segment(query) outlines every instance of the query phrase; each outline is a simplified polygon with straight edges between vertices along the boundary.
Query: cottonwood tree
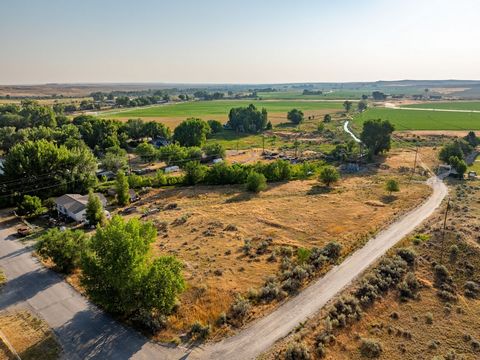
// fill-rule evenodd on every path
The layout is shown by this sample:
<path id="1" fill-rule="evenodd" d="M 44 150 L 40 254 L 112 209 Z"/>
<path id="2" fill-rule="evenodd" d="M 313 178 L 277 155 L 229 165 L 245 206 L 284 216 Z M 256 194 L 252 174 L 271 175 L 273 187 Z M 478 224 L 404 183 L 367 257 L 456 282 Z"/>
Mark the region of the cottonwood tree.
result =
<path id="1" fill-rule="evenodd" d="M 153 313 L 168 314 L 173 309 L 178 295 L 185 287 L 182 271 L 182 264 L 172 256 L 153 257 L 151 247 L 156 237 L 156 230 L 153 224 L 141 222 L 137 219 L 132 219 L 126 222 L 121 216 L 114 216 L 106 226 L 98 228 L 96 233 L 91 239 L 88 249 L 82 259 L 82 283 L 91 299 L 108 311 L 113 313 L 131 316 L 146 312 Z"/>
<path id="2" fill-rule="evenodd" d="M 181 145 L 184 146 L 202 146 L 205 144 L 207 135 L 211 132 L 210 127 L 207 122 L 197 118 L 189 118 L 176 127 L 174 131 L 173 139 Z"/>
<path id="3" fill-rule="evenodd" d="M 394 126 L 387 120 L 383 121 L 379 119 L 375 120 L 368 120 L 364 122 L 362 132 L 360 136 L 361 141 L 368 148 L 370 155 L 377 155 L 382 152 L 390 150 L 391 146 L 391 135 L 394 130 Z"/>
<path id="4" fill-rule="evenodd" d="M 296 109 L 292 109 L 292 110 L 288 112 L 287 117 L 288 120 L 295 124 L 300 124 L 304 119 L 304 113 L 300 110 Z"/>

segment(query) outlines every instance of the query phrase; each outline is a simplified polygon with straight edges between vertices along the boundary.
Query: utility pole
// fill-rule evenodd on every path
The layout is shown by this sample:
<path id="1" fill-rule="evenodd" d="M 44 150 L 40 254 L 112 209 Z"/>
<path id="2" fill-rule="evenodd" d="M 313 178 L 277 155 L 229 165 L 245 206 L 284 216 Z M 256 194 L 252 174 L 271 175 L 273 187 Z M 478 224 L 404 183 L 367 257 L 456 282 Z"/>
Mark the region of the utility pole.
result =
<path id="1" fill-rule="evenodd" d="M 262 154 L 265 154 L 265 136 L 266 135 L 262 134 Z"/>
<path id="2" fill-rule="evenodd" d="M 443 227 L 442 238 L 441 251 L 441 255 L 440 262 L 443 263 L 444 249 L 445 237 L 446 229 L 446 225 L 447 217 L 450 206 L 450 198 L 448 198 L 447 204 L 444 217 Z"/>
<path id="3" fill-rule="evenodd" d="M 417 160 L 418 152 L 418 146 L 416 146 L 415 157 L 413 169 L 410 179 L 410 183 L 415 173 L 416 169 Z"/>

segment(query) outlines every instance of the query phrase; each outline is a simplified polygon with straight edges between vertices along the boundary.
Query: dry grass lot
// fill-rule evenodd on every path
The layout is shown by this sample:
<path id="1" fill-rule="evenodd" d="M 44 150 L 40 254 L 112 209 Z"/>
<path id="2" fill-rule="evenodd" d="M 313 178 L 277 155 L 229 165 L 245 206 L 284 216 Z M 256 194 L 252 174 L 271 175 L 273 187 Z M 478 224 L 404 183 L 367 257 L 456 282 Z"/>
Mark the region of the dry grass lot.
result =
<path id="1" fill-rule="evenodd" d="M 51 360 L 58 359 L 60 355 L 60 349 L 50 328 L 41 320 L 35 317 L 27 311 L 19 311 L 14 313 L 6 312 L 0 313 L 0 329 L 22 360 Z M 1 343 L 0 350 L 0 359 L 2 359 L 2 350 L 6 359 L 15 359 L 7 350 L 5 344 Z"/>
<path id="2" fill-rule="evenodd" d="M 438 211 L 418 232 L 423 237 L 407 237 L 396 247 L 411 247 L 417 255 L 415 274 L 421 285 L 418 298 L 413 300 L 401 301 L 397 290 L 393 289 L 384 297 L 365 311 L 361 320 L 335 332 L 335 342 L 327 347 L 326 359 L 334 360 L 364 359 L 359 350 L 361 339 L 372 339 L 381 345 L 383 350 L 380 359 L 414 360 L 419 359 L 480 359 L 480 299 L 465 296 L 465 283 L 472 280 L 478 284 L 480 279 L 480 227 L 478 220 L 480 213 L 480 181 L 460 183 L 456 181 L 449 181 L 451 185 L 451 208 L 447 223 L 447 230 L 444 244 L 441 231 L 445 207 Z M 308 348 L 312 359 L 318 358 L 315 354 L 315 339 L 324 327 L 325 312 L 320 312 L 317 316 L 308 321 L 300 331 L 279 342 L 269 353 L 263 355 L 262 359 L 284 359 L 283 350 L 293 341 L 303 342 Z M 451 276 L 456 299 L 448 301 L 439 297 L 433 270 L 433 266 L 440 263 L 446 267 Z M 346 290 L 345 295 L 351 292 L 352 288 Z"/>
<path id="3" fill-rule="evenodd" d="M 161 211 L 146 218 L 157 224 L 159 235 L 155 247 L 156 253 L 177 255 L 185 264 L 185 272 L 188 288 L 182 296 L 179 311 L 169 319 L 169 330 L 160 335 L 164 339 L 177 335 L 186 329 L 197 320 L 206 323 L 214 324 L 220 313 L 227 311 L 236 293 L 245 293 L 252 288 L 259 288 L 268 276 L 278 272 L 280 263 L 266 261 L 270 254 L 281 246 L 304 247 L 322 246 L 333 240 L 342 243 L 344 255 L 359 247 L 371 235 L 399 214 L 421 202 L 431 192 L 427 186 L 419 183 L 406 184 L 407 176 L 397 175 L 401 183 L 401 190 L 394 201 L 389 200 L 384 189 L 387 176 L 381 171 L 373 175 L 344 178 L 332 191 L 325 191 L 316 180 L 271 184 L 266 192 L 256 195 L 247 194 L 241 186 L 228 186 L 184 188 L 161 190 L 154 190 L 145 197 L 140 211 L 154 208 L 165 209 L 175 203 L 175 209 Z M 244 256 L 242 249 L 246 240 L 250 240 L 254 249 L 263 241 L 271 241 L 266 253 L 253 258 Z M 255 311 L 262 312 L 269 309 L 263 308 Z M 253 317 L 260 315 L 254 311 Z"/>

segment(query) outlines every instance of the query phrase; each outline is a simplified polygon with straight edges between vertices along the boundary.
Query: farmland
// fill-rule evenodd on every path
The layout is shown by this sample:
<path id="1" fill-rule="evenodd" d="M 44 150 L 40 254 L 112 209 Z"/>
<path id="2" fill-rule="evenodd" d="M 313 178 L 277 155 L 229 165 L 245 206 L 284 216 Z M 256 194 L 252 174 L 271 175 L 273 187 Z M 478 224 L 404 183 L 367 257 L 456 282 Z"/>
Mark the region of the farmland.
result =
<path id="1" fill-rule="evenodd" d="M 480 102 L 476 101 L 455 101 L 453 102 L 438 102 L 415 104 L 403 106 L 403 107 L 408 108 L 433 109 L 447 110 L 480 111 Z"/>
<path id="2" fill-rule="evenodd" d="M 395 127 L 397 131 L 410 130 L 480 130 L 480 113 L 449 112 L 414 110 L 391 109 L 383 108 L 372 108 L 354 117 L 354 127 L 360 129 L 361 125 L 365 120 L 372 119 L 378 119 L 389 120 Z"/>
<path id="3" fill-rule="evenodd" d="M 306 102 L 298 101 L 266 101 L 244 100 L 219 100 L 217 101 L 202 101 L 188 102 L 169 105 L 163 105 L 153 106 L 122 111 L 106 111 L 98 115 L 105 118 L 127 119 L 132 118 L 143 118 L 147 120 L 155 119 L 163 122 L 168 126 L 175 127 L 178 122 L 189 117 L 198 117 L 205 120 L 212 119 L 223 121 L 227 120 L 230 109 L 236 107 L 244 107 L 253 104 L 258 108 L 266 108 L 269 114 L 269 119 L 274 123 L 279 123 L 286 120 L 286 116 L 287 112 L 294 108 L 304 111 L 307 116 L 315 113 L 328 111 L 337 111 L 343 108 L 341 102 L 310 101 Z"/>

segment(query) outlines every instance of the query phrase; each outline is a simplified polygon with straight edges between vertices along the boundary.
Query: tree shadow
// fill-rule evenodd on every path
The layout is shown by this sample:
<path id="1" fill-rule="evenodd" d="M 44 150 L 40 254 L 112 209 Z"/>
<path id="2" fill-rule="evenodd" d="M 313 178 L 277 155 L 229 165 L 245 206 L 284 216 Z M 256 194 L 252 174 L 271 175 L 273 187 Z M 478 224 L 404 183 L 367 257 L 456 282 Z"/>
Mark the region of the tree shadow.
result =
<path id="1" fill-rule="evenodd" d="M 242 192 L 226 200 L 225 203 L 229 204 L 230 203 L 236 203 L 241 202 L 248 201 L 252 199 L 258 195 L 257 193 L 246 192 Z"/>
<path id="2" fill-rule="evenodd" d="M 0 291 L 0 309 L 5 309 L 9 307 L 33 298 L 38 294 L 42 293 L 49 288 L 63 281 L 59 276 L 47 269 L 41 268 L 39 269 L 33 270 L 24 274 L 9 280 Z M 35 302 L 47 302 L 52 299 L 44 299 L 41 297 L 33 301 Z M 24 254 L 22 255 L 30 257 L 30 254 Z"/>
<path id="3" fill-rule="evenodd" d="M 106 359 L 125 360 L 130 359 L 141 351 L 140 358 L 153 359 L 164 359 L 179 358 L 185 354 L 183 350 L 177 347 L 173 344 L 161 344 L 152 342 L 136 331 L 121 324 L 92 305 L 90 305 L 86 310 L 77 312 L 73 318 L 62 326 L 55 328 L 55 332 L 62 341 L 64 346 L 63 347 L 66 357 L 73 356 L 79 359 Z"/>
<path id="4" fill-rule="evenodd" d="M 307 195 L 313 195 L 326 194 L 330 193 L 333 189 L 332 187 L 329 187 L 321 185 L 313 185 L 309 191 L 308 190 Z"/>
<path id="5" fill-rule="evenodd" d="M 397 196 L 389 194 L 387 195 L 383 195 L 381 198 L 381 202 L 385 204 L 390 204 L 396 200 L 397 198 Z"/>

